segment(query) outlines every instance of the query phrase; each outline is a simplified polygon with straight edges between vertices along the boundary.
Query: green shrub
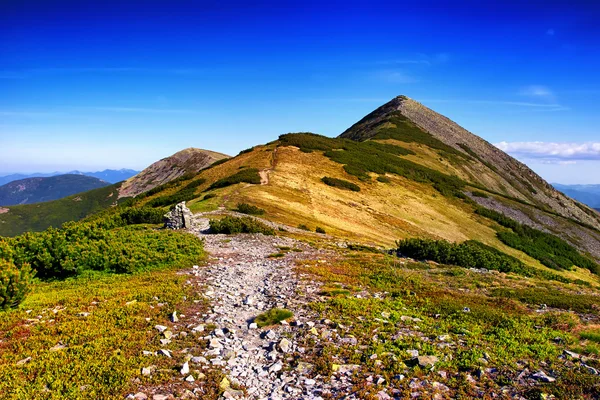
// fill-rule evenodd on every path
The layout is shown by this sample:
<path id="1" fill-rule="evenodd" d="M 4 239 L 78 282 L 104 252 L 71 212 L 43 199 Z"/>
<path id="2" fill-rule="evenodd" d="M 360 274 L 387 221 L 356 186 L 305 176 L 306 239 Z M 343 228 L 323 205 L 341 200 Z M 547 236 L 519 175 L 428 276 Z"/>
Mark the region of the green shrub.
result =
<path id="1" fill-rule="evenodd" d="M 574 311 L 584 313 L 592 313 L 597 311 L 599 300 L 598 296 L 577 294 L 573 294 L 563 291 L 547 288 L 526 288 L 522 289 L 500 288 L 496 288 L 491 290 L 491 295 L 495 297 L 499 297 L 515 299 L 527 304 L 538 305 L 545 304 L 550 307 Z"/>
<path id="2" fill-rule="evenodd" d="M 474 190 L 473 189 L 472 194 L 474 197 L 487 198 L 489 197 L 486 193 L 479 191 Z"/>
<path id="3" fill-rule="evenodd" d="M 323 228 L 319 227 L 316 227 L 315 231 L 316 233 L 325 234 L 326 232 Z"/>
<path id="4" fill-rule="evenodd" d="M 381 253 L 381 250 L 378 249 L 374 247 L 358 244 L 348 244 L 347 247 L 350 250 L 363 252 L 376 253 Z"/>
<path id="5" fill-rule="evenodd" d="M 251 233 L 261 233 L 267 235 L 274 235 L 275 231 L 261 222 L 249 217 L 243 217 L 239 218 L 237 217 L 227 216 L 218 220 L 210 220 L 210 226 L 211 232 L 216 233 L 228 234 Z"/>
<path id="6" fill-rule="evenodd" d="M 164 213 L 160 210 L 148 207 L 133 207 L 126 209 L 120 213 L 120 217 L 122 218 L 126 225 L 139 224 L 159 224 L 163 222 Z"/>
<path id="7" fill-rule="evenodd" d="M 351 182 L 345 180 L 329 177 L 322 177 L 322 182 L 330 186 L 342 189 L 358 192 L 360 191 L 360 187 L 357 185 Z"/>
<path id="8" fill-rule="evenodd" d="M 238 153 L 238 156 L 244 154 L 250 153 L 250 152 L 254 151 L 254 147 L 250 147 L 250 148 L 243 150 Z"/>
<path id="9" fill-rule="evenodd" d="M 310 231 L 310 229 L 307 225 L 303 224 L 299 224 L 298 227 L 299 229 L 307 231 Z"/>
<path id="10" fill-rule="evenodd" d="M 389 183 L 391 182 L 390 178 L 389 178 L 385 176 L 382 175 L 377 177 L 377 181 L 384 183 Z"/>
<path id="11" fill-rule="evenodd" d="M 262 327 L 274 325 L 279 323 L 284 320 L 292 317 L 293 313 L 289 310 L 285 309 L 274 308 L 269 310 L 268 311 L 257 316 L 254 320 L 258 327 L 262 328 Z"/>
<path id="12" fill-rule="evenodd" d="M 276 253 L 273 253 L 268 255 L 267 257 L 270 258 L 281 258 L 285 256 L 285 254 L 280 252 Z"/>
<path id="13" fill-rule="evenodd" d="M 170 195 L 161 196 L 151 200 L 147 205 L 151 207 L 162 207 L 177 204 L 184 201 L 189 201 L 195 199 L 197 196 L 195 192 L 197 187 L 205 183 L 205 179 L 202 178 L 191 182 L 187 185 L 175 193 Z"/>
<path id="14" fill-rule="evenodd" d="M 521 251 L 538 260 L 543 264 L 550 268 L 558 270 L 568 270 L 572 269 L 573 265 L 590 270 L 593 274 L 600 274 L 600 266 L 590 258 L 581 254 L 572 246 L 562 239 L 554 235 L 530 227 L 513 220 L 498 212 L 481 207 L 479 207 L 474 211 L 478 214 L 493 220 L 502 226 L 512 231 L 498 231 L 497 236 L 503 243 L 509 246 Z"/>
<path id="15" fill-rule="evenodd" d="M 407 239 L 397 242 L 397 254 L 421 260 L 431 260 L 439 263 L 460 266 L 459 267 L 497 270 L 503 272 L 513 272 L 527 276 L 531 276 L 532 273 L 528 267 L 515 258 L 505 254 L 491 247 L 477 241 L 472 240 L 457 244 L 442 240 L 415 239 Z"/>
<path id="16" fill-rule="evenodd" d="M 208 190 L 225 187 L 244 182 L 254 184 L 260 184 L 261 180 L 258 169 L 254 168 L 250 168 L 239 171 L 235 174 L 225 178 L 219 180 L 215 182 L 210 186 Z"/>
<path id="17" fill-rule="evenodd" d="M 19 269 L 28 264 L 36 271 L 36 275 L 42 279 L 60 279 L 80 274 L 86 271 L 94 271 L 120 273 L 127 273 L 158 268 L 183 260 L 200 258 L 203 254 L 202 243 L 193 235 L 170 231 L 158 231 L 137 226 L 122 227 L 124 221 L 118 216 L 113 218 L 107 217 L 95 222 L 65 224 L 62 229 L 51 229 L 38 233 L 28 233 L 11 239 L 0 239 L 0 258 L 14 263 Z"/>
<path id="18" fill-rule="evenodd" d="M 581 339 L 588 340 L 596 343 L 600 343 L 600 333 L 599 329 L 594 331 L 585 331 L 580 333 L 580 335 Z"/>
<path id="19" fill-rule="evenodd" d="M 215 193 L 209 193 L 205 195 L 202 199 L 203 201 L 206 200 L 217 197 Z"/>
<path id="20" fill-rule="evenodd" d="M 258 207 L 244 203 L 238 203 L 236 207 L 236 211 L 242 213 L 252 215 L 263 215 L 266 211 Z"/>
<path id="21" fill-rule="evenodd" d="M 24 299 L 30 289 L 30 285 L 34 274 L 29 264 L 22 264 L 20 268 L 18 268 L 10 261 L 0 259 L 0 310 L 4 310 L 17 307 Z"/>

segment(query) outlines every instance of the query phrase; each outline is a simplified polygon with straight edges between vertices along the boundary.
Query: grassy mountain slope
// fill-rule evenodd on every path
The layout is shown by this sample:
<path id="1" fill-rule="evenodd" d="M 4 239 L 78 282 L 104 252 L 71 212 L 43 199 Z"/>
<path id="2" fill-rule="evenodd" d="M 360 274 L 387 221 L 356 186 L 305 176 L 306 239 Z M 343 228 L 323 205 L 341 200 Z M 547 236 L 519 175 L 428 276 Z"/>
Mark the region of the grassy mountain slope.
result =
<path id="1" fill-rule="evenodd" d="M 82 219 L 91 214 L 118 204 L 120 182 L 112 185 L 73 195 L 61 199 L 43 203 L 13 206 L 0 208 L 0 236 L 13 236 L 30 231 L 41 231 L 50 227 L 60 227 L 64 222 Z"/>
<path id="2" fill-rule="evenodd" d="M 134 197 L 140 194 L 188 173 L 195 173 L 217 161 L 229 157 L 224 154 L 196 148 L 188 148 L 156 162 L 151 165 L 138 174 L 124 182 L 121 187 L 119 197 Z"/>
<path id="3" fill-rule="evenodd" d="M 566 217 L 588 224 L 600 229 L 600 219 L 597 215 L 589 213 L 589 209 L 579 204 L 555 189 L 526 166 L 479 137 L 471 133 L 445 117 L 415 101 L 404 96 L 399 96 L 382 106 L 342 133 L 341 137 L 355 140 L 378 139 L 398 139 L 403 142 L 408 142 L 417 147 L 426 146 L 436 151 L 444 160 L 439 162 L 439 168 L 456 169 L 471 182 L 475 182 L 485 187 L 505 195 L 517 198 Z"/>
<path id="4" fill-rule="evenodd" d="M 68 174 L 49 177 L 45 177 L 29 178 L 11 182 L 0 187 L 0 205 L 6 205 L 29 204 L 43 202 L 59 199 L 67 196 L 103 187 L 110 184 L 97 178 L 82 175 Z"/>
<path id="5" fill-rule="evenodd" d="M 248 203 L 266 210 L 265 218 L 292 226 L 304 225 L 313 230 L 320 226 L 329 234 L 342 240 L 389 247 L 397 240 L 410 237 L 441 239 L 457 242 L 474 239 L 498 249 L 541 271 L 560 275 L 569 279 L 598 283 L 598 278 L 583 267 L 560 271 L 552 270 L 527 254 L 503 243 L 497 237 L 498 225 L 493 221 L 475 213 L 477 203 L 451 195 L 444 195 L 429 182 L 420 181 L 393 173 L 378 174 L 370 173 L 361 179 L 346 172 L 343 164 L 331 160 L 323 151 L 303 149 L 287 145 L 286 140 L 280 140 L 264 146 L 258 146 L 254 149 L 201 172 L 194 178 L 139 200 L 138 204 L 152 205 L 155 199 L 173 196 L 182 191 L 193 182 L 197 183 L 192 196 L 188 196 L 188 205 L 194 212 L 216 210 L 220 205 L 234 210 L 238 203 Z M 213 183 L 246 170 L 257 170 L 263 179 L 261 184 L 243 182 L 210 190 Z M 535 209 L 538 213 L 556 221 L 556 230 L 579 229 L 589 233 L 591 242 L 600 243 L 600 236 L 592 229 L 584 228 L 568 219 Z M 321 180 L 325 176 L 351 182 L 361 189 L 357 192 L 327 185 Z M 489 193 L 487 200 L 507 201 L 525 207 L 522 203 Z M 465 192 L 479 191 L 467 185 L 463 188 Z M 323 138 L 340 144 L 344 140 Z M 358 143 L 359 151 L 365 145 Z"/>

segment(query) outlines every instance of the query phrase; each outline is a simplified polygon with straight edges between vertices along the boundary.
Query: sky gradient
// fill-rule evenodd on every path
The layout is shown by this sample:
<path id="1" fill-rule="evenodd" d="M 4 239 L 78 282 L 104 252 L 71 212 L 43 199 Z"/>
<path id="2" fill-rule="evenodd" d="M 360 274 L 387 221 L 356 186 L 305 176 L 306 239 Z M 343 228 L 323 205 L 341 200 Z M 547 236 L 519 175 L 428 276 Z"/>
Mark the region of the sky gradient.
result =
<path id="1" fill-rule="evenodd" d="M 16 172 L 36 172 L 122 168 L 140 169 L 185 147 L 199 147 L 234 155 L 242 149 L 276 139 L 279 134 L 306 130 L 334 137 L 375 108 L 399 94 L 407 95 L 443 114 L 521 160 L 552 183 L 600 183 L 600 23 L 600 7 L 589 1 L 504 2 L 494 6 L 473 2 L 375 2 L 284 2 L 252 2 L 252 6 L 234 2 L 197 1 L 145 2 L 38 1 L 0 2 L 0 175 Z"/>

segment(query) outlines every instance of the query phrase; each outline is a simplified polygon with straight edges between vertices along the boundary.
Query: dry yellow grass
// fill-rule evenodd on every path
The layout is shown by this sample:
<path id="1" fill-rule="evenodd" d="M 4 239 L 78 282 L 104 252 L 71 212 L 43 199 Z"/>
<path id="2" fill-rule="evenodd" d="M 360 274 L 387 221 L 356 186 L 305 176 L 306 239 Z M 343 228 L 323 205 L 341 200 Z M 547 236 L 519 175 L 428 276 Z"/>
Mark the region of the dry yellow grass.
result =
<path id="1" fill-rule="evenodd" d="M 327 233 L 342 240 L 353 241 L 371 245 L 393 246 L 396 240 L 411 237 L 424 237 L 460 241 L 475 239 L 499 249 L 532 266 L 551 271 L 536 260 L 519 251 L 502 244 L 496 237 L 491 221 L 474 214 L 472 207 L 457 199 L 453 200 L 441 195 L 429 185 L 419 183 L 394 175 L 388 175 L 390 183 L 377 182 L 375 174 L 369 182 L 363 182 L 345 172 L 342 165 L 332 161 L 319 152 L 305 153 L 294 147 L 276 147 L 272 145 L 265 145 L 203 172 L 199 175 L 207 180 L 198 190 L 199 198 L 188 203 L 194 212 L 214 210 L 221 204 L 232 210 L 240 202 L 252 204 L 266 210 L 265 218 L 291 226 L 306 225 L 313 231 L 318 226 L 324 228 Z M 242 166 L 268 170 L 269 183 L 264 185 L 240 184 L 211 191 L 219 196 L 202 202 L 203 191 L 214 181 L 238 172 Z M 437 163 L 430 150 L 417 145 L 406 146 L 419 153 L 413 159 L 429 160 L 424 165 L 443 171 L 454 167 L 443 162 Z M 360 186 L 361 192 L 348 191 L 325 185 L 320 179 L 325 176 L 348 180 Z M 598 278 L 582 269 L 559 273 L 571 279 L 580 279 L 598 284 Z"/>

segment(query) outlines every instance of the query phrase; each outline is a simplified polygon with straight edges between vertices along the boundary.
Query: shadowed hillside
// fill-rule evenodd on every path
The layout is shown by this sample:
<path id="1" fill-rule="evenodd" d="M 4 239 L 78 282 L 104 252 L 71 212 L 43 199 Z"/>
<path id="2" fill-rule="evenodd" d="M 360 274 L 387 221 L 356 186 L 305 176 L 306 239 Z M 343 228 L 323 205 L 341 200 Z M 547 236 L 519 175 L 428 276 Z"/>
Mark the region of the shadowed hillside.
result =
<path id="1" fill-rule="evenodd" d="M 8 183 L 0 187 L 0 205 L 4 206 L 22 204 L 29 204 L 49 201 L 59 199 L 74 194 L 110 185 L 109 183 L 94 177 L 70 174 L 51 177 L 45 177 L 29 178 Z"/>

